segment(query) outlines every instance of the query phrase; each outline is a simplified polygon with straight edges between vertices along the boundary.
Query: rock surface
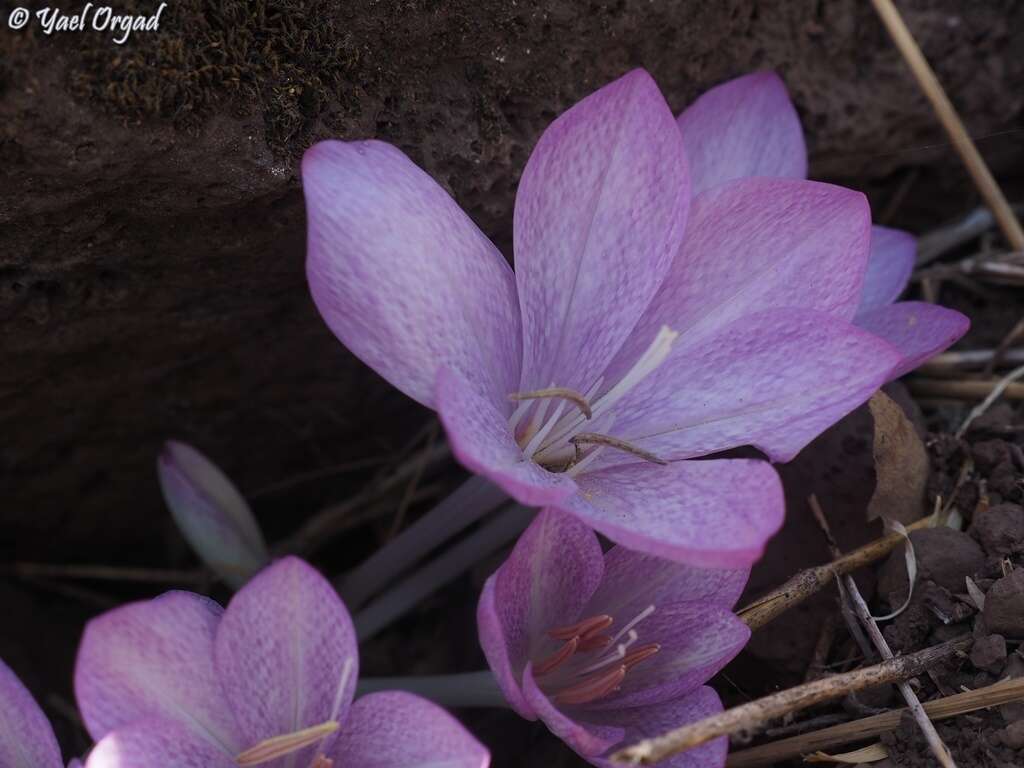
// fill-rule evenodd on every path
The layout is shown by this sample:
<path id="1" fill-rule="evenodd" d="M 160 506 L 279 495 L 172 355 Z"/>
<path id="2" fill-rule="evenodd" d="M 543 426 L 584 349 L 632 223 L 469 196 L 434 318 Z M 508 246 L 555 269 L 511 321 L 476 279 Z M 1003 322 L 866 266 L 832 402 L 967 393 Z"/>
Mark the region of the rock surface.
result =
<path id="1" fill-rule="evenodd" d="M 246 493 L 295 474 L 395 450 L 426 416 L 353 360 L 321 325 L 308 298 L 303 279 L 303 211 L 295 169 L 302 149 L 318 137 L 381 138 L 400 145 L 453 195 L 508 254 L 517 176 L 543 127 L 569 104 L 633 66 L 652 71 L 676 110 L 715 82 L 758 68 L 775 68 L 786 78 L 807 128 L 813 173 L 869 190 L 880 212 L 914 171 L 895 224 L 927 227 L 974 204 L 974 194 L 868 3 L 853 0 L 768 3 L 753 0 L 592 3 L 477 0 L 389 3 L 361 0 L 275 3 L 181 1 L 172 3 L 159 31 L 116 47 L 102 33 L 45 36 L 33 28 L 0 36 L 0 367 L 0 408 L 3 548 L 26 558 L 101 560 L 115 551 L 140 558 L 163 542 L 153 533 L 167 525 L 151 468 L 161 441 L 169 435 L 192 441 L 224 466 Z M 909 0 L 900 7 L 975 135 L 988 135 L 1020 123 L 1024 92 L 1010 87 L 1024 75 L 1024 6 L 988 2 L 966 13 L 956 0 Z M 982 145 L 997 175 L 1020 164 L 1020 138 L 996 136 Z M 289 499 L 289 515 L 316 503 Z"/>

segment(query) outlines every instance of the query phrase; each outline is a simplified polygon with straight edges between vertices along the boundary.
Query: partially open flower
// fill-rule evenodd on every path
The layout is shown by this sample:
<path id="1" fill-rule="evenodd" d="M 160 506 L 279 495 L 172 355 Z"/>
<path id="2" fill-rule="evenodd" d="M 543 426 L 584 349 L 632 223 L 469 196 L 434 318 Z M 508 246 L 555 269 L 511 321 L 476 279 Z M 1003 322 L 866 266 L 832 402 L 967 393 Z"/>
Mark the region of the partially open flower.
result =
<path id="1" fill-rule="evenodd" d="M 722 708 L 715 693 L 701 685 L 730 660 L 746 643 L 750 631 L 730 610 L 747 580 L 747 570 L 701 570 L 615 547 L 603 555 L 596 535 L 573 516 L 547 509 L 538 516 L 518 542 L 509 558 L 486 583 L 477 612 L 481 645 L 508 703 L 523 717 L 540 720 L 578 752 L 596 765 L 611 765 L 602 756 L 616 744 L 684 723 Z M 721 740 L 665 763 L 668 767 L 721 765 L 726 744 Z"/>
<path id="2" fill-rule="evenodd" d="M 457 458 L 525 504 L 566 509 L 609 537 L 632 548 L 694 564 L 734 567 L 752 564 L 783 519 L 783 500 L 777 477 L 767 462 L 692 459 L 751 444 L 777 462 L 790 459 L 815 436 L 865 400 L 909 359 L 898 333 L 881 337 L 853 324 L 863 301 L 871 235 L 870 213 L 863 194 L 802 179 L 807 163 L 791 104 L 756 90 L 751 99 L 772 102 L 752 110 L 743 97 L 722 107 L 711 93 L 680 118 L 681 131 L 651 77 L 639 69 L 596 91 L 555 120 L 540 138 L 518 184 L 514 222 L 515 272 L 445 191 L 395 148 L 379 142 L 321 142 L 306 153 L 302 168 L 309 223 L 307 272 L 313 297 L 327 324 L 349 349 L 407 395 L 438 411 Z M 916 328 L 931 351 L 951 342 L 956 333 L 932 327 L 945 310 L 935 309 Z M 764 126 L 753 124 L 748 114 L 767 117 Z"/>
<path id="3" fill-rule="evenodd" d="M 246 501 L 225 474 L 205 456 L 188 444 L 168 440 L 158 460 L 158 476 L 165 500 L 180 530 L 200 558 L 231 586 L 238 588 L 253 574 L 269 562 L 269 555 L 260 529 Z"/>
<path id="4" fill-rule="evenodd" d="M 0 659 L 0 768 L 64 768 L 61 753 L 52 726 L 33 697 L 9 667 Z M 71 759 L 67 768 L 81 768 L 78 759 Z"/>
<path id="5" fill-rule="evenodd" d="M 384 768 L 411 768 L 444 760 L 455 768 L 484 768 L 489 762 L 488 752 L 443 709 L 414 695 L 393 691 L 371 694 L 352 702 L 358 671 L 357 645 L 349 614 L 328 582 L 301 560 L 287 558 L 262 571 L 234 596 L 226 610 L 201 595 L 171 591 L 160 598 L 115 609 L 89 622 L 80 647 L 75 672 L 75 693 L 87 730 L 99 742 L 88 758 L 87 768 L 165 768 L 182 765 L 224 768 L 259 765 L 271 768 L 339 768 L 372 764 Z"/>

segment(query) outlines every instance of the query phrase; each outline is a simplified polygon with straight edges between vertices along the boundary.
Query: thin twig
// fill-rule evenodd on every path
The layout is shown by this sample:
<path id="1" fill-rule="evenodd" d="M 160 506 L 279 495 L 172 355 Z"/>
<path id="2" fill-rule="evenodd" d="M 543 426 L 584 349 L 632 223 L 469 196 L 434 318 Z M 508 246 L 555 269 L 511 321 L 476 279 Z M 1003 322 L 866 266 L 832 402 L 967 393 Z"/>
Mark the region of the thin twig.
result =
<path id="1" fill-rule="evenodd" d="M 800 572 L 782 585 L 740 610 L 737 615 L 752 629 L 758 629 L 788 610 L 800 604 L 833 581 L 836 575 L 843 575 L 880 559 L 905 542 L 901 534 L 891 534 L 870 543 L 830 563 L 810 568 Z M 929 527 L 933 522 L 933 516 L 927 516 L 906 527 L 908 531 Z"/>
<path id="2" fill-rule="evenodd" d="M 967 370 L 988 369 L 990 365 L 993 370 L 1001 366 L 1014 366 L 1024 364 L 1024 347 L 1006 348 L 1000 355 L 998 349 L 981 349 L 947 352 L 939 354 L 918 367 L 917 371 L 923 374 L 932 375 L 955 374 Z"/>
<path id="3" fill-rule="evenodd" d="M 844 603 L 848 602 L 863 626 L 875 647 L 885 660 L 893 659 L 894 655 L 864 600 L 852 575 L 847 574 L 838 582 Z M 949 750 L 944 743 L 922 707 L 920 701 L 910 685 L 904 681 L 897 683 L 897 687 L 904 698 L 929 747 L 943 768 L 957 768 Z M 815 495 L 811 494 L 808 500 L 816 518 L 825 531 L 826 537 L 830 542 L 834 542 L 823 511 Z"/>
<path id="4" fill-rule="evenodd" d="M 1022 317 L 999 343 L 996 348 L 991 358 L 986 364 L 983 370 L 984 375 L 992 375 L 997 367 L 1004 363 L 1012 345 L 1024 334 L 1024 317 Z"/>
<path id="5" fill-rule="evenodd" d="M 918 397 L 973 401 L 987 397 L 1000 385 L 999 381 L 931 379 L 919 377 L 911 377 L 906 383 L 911 393 Z M 1024 384 L 1011 384 L 1001 390 L 1000 394 L 1011 400 L 1024 400 Z"/>
<path id="6" fill-rule="evenodd" d="M 876 665 L 829 677 L 773 694 L 683 726 L 657 737 L 645 740 L 616 752 L 610 757 L 613 761 L 628 765 L 652 765 L 670 756 L 700 745 L 719 737 L 743 730 L 755 728 L 770 720 L 855 692 L 917 676 L 933 665 L 970 646 L 972 638 L 963 637 L 907 655 L 884 661 Z"/>
<path id="7" fill-rule="evenodd" d="M 871 0 L 874 6 L 897 47 L 905 59 L 920 87 L 931 104 L 957 151 L 960 155 L 980 194 L 992 211 L 1008 243 L 1016 250 L 1024 250 L 1024 231 L 998 185 L 977 149 L 956 111 L 895 6 L 891 0 Z"/>
<path id="8" fill-rule="evenodd" d="M 1018 379 L 1024 376 L 1024 365 L 1016 368 L 1001 379 L 982 402 L 970 412 L 955 434 L 958 439 L 963 436 L 973 421 L 985 413 L 992 404 Z"/>
<path id="9" fill-rule="evenodd" d="M 767 766 L 820 749 L 827 749 L 853 742 L 874 738 L 898 728 L 903 716 L 908 710 L 904 708 L 766 744 L 731 754 L 726 764 L 728 768 L 756 768 L 760 766 Z M 923 704 L 925 712 L 934 720 L 943 720 L 963 714 L 1024 699 L 1024 678 L 1005 680 L 986 687 L 937 699 Z"/>

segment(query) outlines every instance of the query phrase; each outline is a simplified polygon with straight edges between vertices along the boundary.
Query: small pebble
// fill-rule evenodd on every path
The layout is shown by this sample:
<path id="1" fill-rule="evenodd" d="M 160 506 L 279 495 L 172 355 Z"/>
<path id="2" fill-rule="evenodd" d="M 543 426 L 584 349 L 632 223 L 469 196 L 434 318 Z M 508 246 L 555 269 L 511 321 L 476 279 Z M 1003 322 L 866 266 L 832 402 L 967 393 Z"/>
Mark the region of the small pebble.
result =
<path id="1" fill-rule="evenodd" d="M 1024 748 L 1024 721 L 1017 721 L 1009 725 L 999 733 L 1003 743 L 1007 746 L 1013 749 L 1019 749 Z"/>

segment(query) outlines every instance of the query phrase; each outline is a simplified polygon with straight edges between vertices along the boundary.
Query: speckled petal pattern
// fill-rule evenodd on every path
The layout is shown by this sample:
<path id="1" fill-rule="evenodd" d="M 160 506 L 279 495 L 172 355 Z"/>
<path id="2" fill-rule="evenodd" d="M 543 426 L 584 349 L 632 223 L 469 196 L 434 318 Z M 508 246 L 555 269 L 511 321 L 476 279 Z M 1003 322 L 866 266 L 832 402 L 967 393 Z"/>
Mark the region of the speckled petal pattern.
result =
<path id="1" fill-rule="evenodd" d="M 667 459 L 701 456 L 741 445 L 755 445 L 775 461 L 787 461 L 821 432 L 866 400 L 879 388 L 901 357 L 895 348 L 880 338 L 826 313 L 797 309 L 782 309 L 748 315 L 698 341 L 680 339 L 670 358 L 623 401 L 617 410 L 616 435 Z"/>
<path id="2" fill-rule="evenodd" d="M 13 672 L 4 662 L 0 660 L 0 768 L 63 768 L 60 750 L 50 723 L 32 696 Z"/>
<path id="3" fill-rule="evenodd" d="M 528 161 L 517 192 L 514 221 L 515 263 L 523 321 L 523 391 L 555 385 L 585 391 L 609 362 L 656 291 L 683 237 L 689 193 L 683 143 L 666 102 L 649 74 L 636 69 L 577 103 L 548 126 Z"/>
<path id="4" fill-rule="evenodd" d="M 585 717 L 589 710 L 574 708 L 571 712 L 557 707 L 539 688 L 529 667 L 524 671 L 523 688 L 527 700 L 547 727 L 580 755 L 589 758 L 603 753 L 622 739 L 625 731 L 612 721 L 605 724 L 593 724 L 575 719 L 581 715 Z"/>
<path id="5" fill-rule="evenodd" d="M 606 379 L 616 381 L 618 373 L 632 365 L 665 324 L 681 335 L 675 346 L 681 348 L 746 315 L 773 308 L 798 307 L 816 309 L 846 319 L 852 318 L 859 304 L 870 239 L 870 212 L 863 194 L 836 186 L 801 180 L 755 178 L 733 181 L 694 198 L 684 243 L 658 293 L 617 356 Z"/>
<path id="6" fill-rule="evenodd" d="M 590 708 L 609 710 L 665 702 L 683 697 L 715 675 L 743 648 L 750 636 L 750 628 L 728 610 L 705 602 L 685 602 L 688 596 L 681 593 L 674 602 L 657 603 L 654 612 L 637 626 L 640 637 L 639 643 L 656 640 L 660 647 L 659 652 L 630 670 L 618 691 L 593 703 Z"/>
<path id="7" fill-rule="evenodd" d="M 179 722 L 189 731 L 232 754 L 241 750 L 243 744 L 213 666 L 213 639 L 222 614 L 221 607 L 209 599 L 187 592 L 171 592 L 152 600 L 128 604 L 101 615 L 87 624 L 77 656 L 74 681 L 77 703 L 87 729 L 94 739 L 99 740 L 111 731 L 144 718 L 156 717 Z"/>
<path id="8" fill-rule="evenodd" d="M 318 725 L 332 719 L 343 722 L 354 694 L 358 670 L 357 644 L 350 616 L 331 585 L 314 569 L 295 557 L 284 558 L 255 576 L 230 602 L 215 636 L 216 670 L 247 746 L 252 746 L 263 740 Z M 295 753 L 295 765 L 306 765 L 313 759 L 314 747 Z M 335 736 L 326 738 L 324 747 L 329 748 Z"/>
<path id="9" fill-rule="evenodd" d="M 552 510 L 545 510 L 539 514 L 518 540 L 511 554 L 485 584 L 478 611 L 478 624 L 481 646 L 509 703 L 524 717 L 535 717 L 536 713 L 521 691 L 521 674 L 528 661 L 547 647 L 546 631 L 557 626 L 572 624 L 580 618 L 579 613 L 599 584 L 603 570 L 603 557 L 597 537 L 581 522 L 570 515 Z"/>
<path id="10" fill-rule="evenodd" d="M 584 610 L 585 614 L 636 615 L 649 605 L 680 600 L 701 601 L 729 609 L 736 603 L 748 579 L 749 569 L 721 569 L 699 568 L 635 551 L 622 546 L 615 546 L 605 553 L 603 578 L 599 587 Z"/>
<path id="11" fill-rule="evenodd" d="M 518 387 L 520 368 L 520 322 L 514 277 L 507 262 L 449 195 L 397 148 L 378 141 L 350 142 L 326 141 L 309 149 L 303 159 L 302 176 L 308 216 L 307 276 L 313 298 L 326 323 L 345 346 L 397 388 L 428 407 L 432 407 L 437 368 L 449 366 L 490 397 L 503 397 Z"/>
<path id="12" fill-rule="evenodd" d="M 171 720 L 145 719 L 115 730 L 100 740 L 90 753 L 84 768 L 238 768 L 232 756 L 203 739 L 197 737 L 194 732 Z"/>
<path id="13" fill-rule="evenodd" d="M 757 72 L 734 79 L 708 90 L 679 115 L 677 122 L 681 132 L 690 166 L 693 195 L 734 179 L 756 176 L 767 177 L 806 178 L 807 156 L 801 124 L 782 81 L 774 72 Z"/>
<path id="14" fill-rule="evenodd" d="M 522 504 L 534 506 L 556 503 L 575 493 L 576 485 L 569 475 L 551 473 L 526 458 L 514 439 L 508 424 L 507 416 L 454 372 L 443 369 L 438 376 L 437 397 L 438 412 L 454 454 L 461 463 L 472 471 L 487 477 Z"/>
<path id="15" fill-rule="evenodd" d="M 916 251 L 916 239 L 907 232 L 875 225 L 872 229 L 869 256 L 863 284 L 861 301 L 858 310 L 858 314 L 872 308 L 889 304 L 896 300 L 906 287 L 914 267 Z"/>
<path id="16" fill-rule="evenodd" d="M 490 762 L 490 753 L 458 721 L 442 708 L 420 697 L 402 691 L 387 691 L 368 695 L 356 700 L 331 753 L 337 768 L 457 768 L 487 768 Z"/>
<path id="17" fill-rule="evenodd" d="M 717 694 L 709 687 L 703 687 L 686 697 L 659 704 L 626 709 L 604 714 L 599 720 L 612 719 L 626 730 L 621 743 L 616 748 L 632 745 L 646 738 L 658 736 L 680 726 L 721 712 L 723 708 Z M 724 766 L 728 748 L 728 737 L 722 737 L 700 747 L 672 756 L 658 764 L 667 768 L 720 768 Z M 590 761 L 600 768 L 620 768 L 618 764 L 602 757 Z"/>
<path id="18" fill-rule="evenodd" d="M 630 463 L 585 474 L 579 478 L 581 492 L 563 505 L 593 528 L 619 544 L 644 553 L 700 567 L 744 568 L 761 556 L 765 542 L 781 525 L 784 513 L 784 501 L 780 482 L 774 469 L 766 462 L 754 460 L 677 461 L 667 466 L 645 463 Z"/>
<path id="19" fill-rule="evenodd" d="M 901 302 L 897 304 L 870 309 L 857 316 L 856 325 L 882 338 L 898 350 L 901 357 L 888 374 L 888 380 L 897 378 L 912 370 L 929 358 L 949 347 L 965 334 L 970 324 L 968 318 L 956 311 L 925 302 Z"/>

